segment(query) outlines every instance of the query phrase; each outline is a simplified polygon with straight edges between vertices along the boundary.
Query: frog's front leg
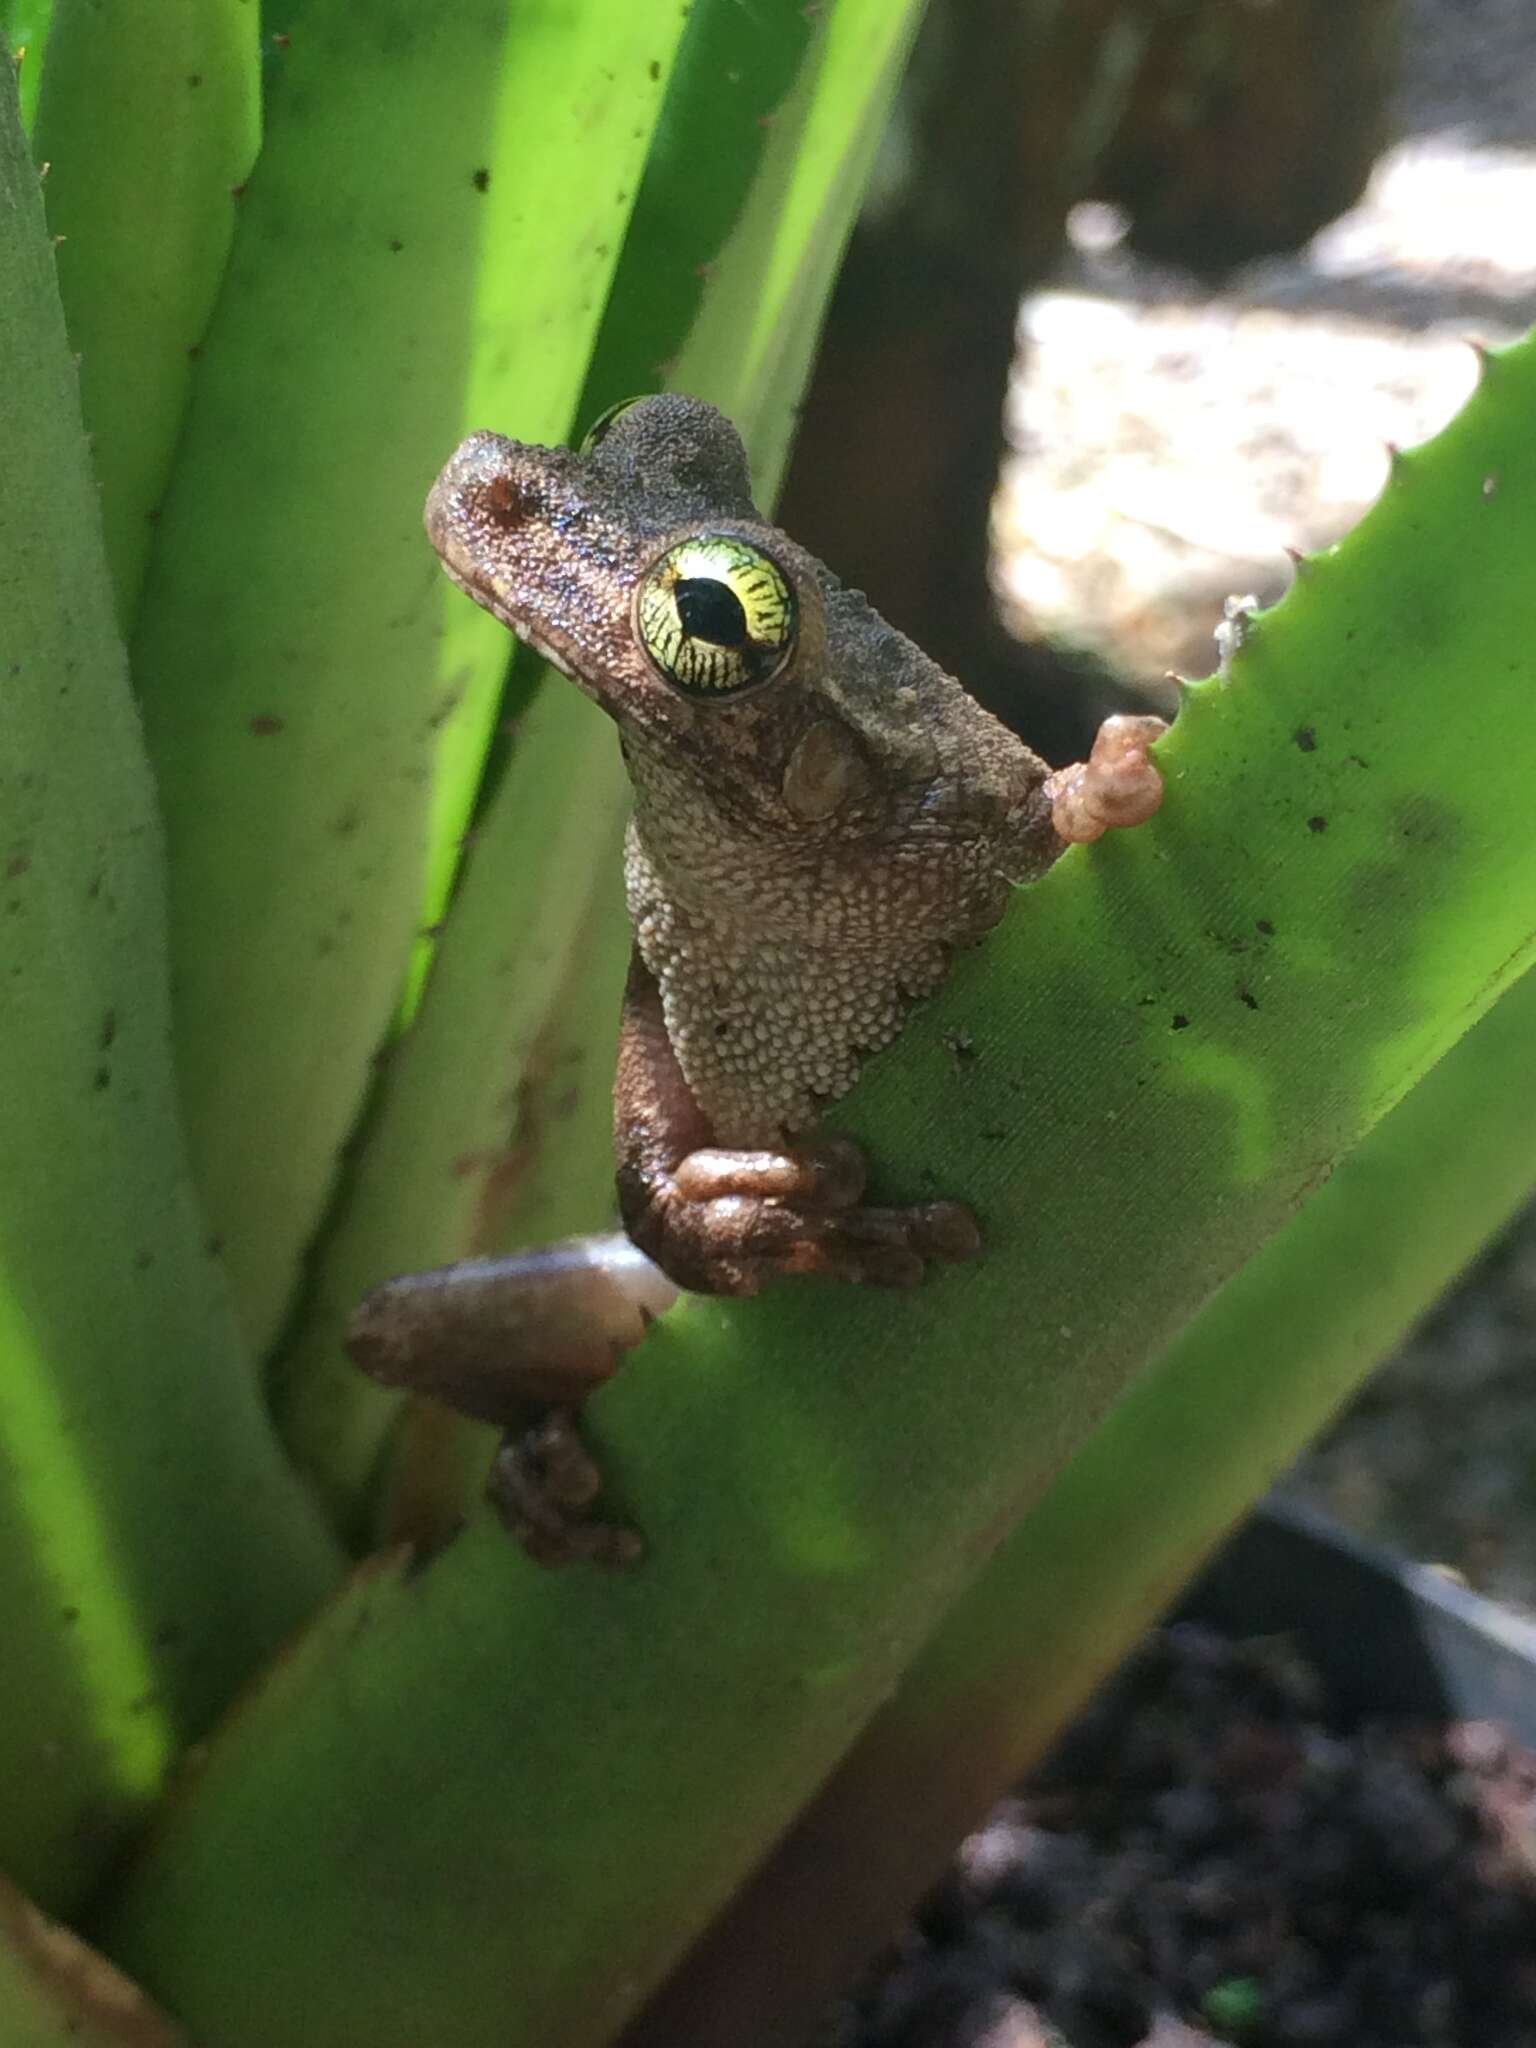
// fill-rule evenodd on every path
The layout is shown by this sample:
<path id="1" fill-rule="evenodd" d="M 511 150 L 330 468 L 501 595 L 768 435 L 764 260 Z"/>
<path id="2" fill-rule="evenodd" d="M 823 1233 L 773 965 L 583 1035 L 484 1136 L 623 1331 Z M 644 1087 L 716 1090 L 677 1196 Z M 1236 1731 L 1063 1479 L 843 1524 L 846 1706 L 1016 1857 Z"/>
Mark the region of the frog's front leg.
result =
<path id="1" fill-rule="evenodd" d="M 636 1531 L 599 1520 L 590 1513 L 601 1478 L 576 1429 L 576 1412 L 676 1297 L 677 1290 L 625 1236 L 614 1234 L 569 1240 L 535 1252 L 479 1259 L 390 1280 L 371 1292 L 353 1312 L 345 1343 L 353 1360 L 379 1382 L 426 1396 L 505 1432 L 489 1478 L 488 1493 L 509 1529 L 535 1561 L 551 1565 L 583 1559 L 614 1565 L 634 1563 L 644 1547 Z"/>
<path id="2" fill-rule="evenodd" d="M 896 1208 L 864 1205 L 864 1157 L 853 1141 L 837 1136 L 764 1150 L 723 1145 L 694 1099 L 672 1047 L 656 982 L 636 951 L 625 994 L 615 1086 L 615 1141 L 621 1214 L 631 1237 L 680 1288 L 707 1294 L 749 1296 L 777 1275 L 813 1274 L 883 1286 L 908 1286 L 920 1280 L 928 1260 L 969 1260 L 981 1250 L 980 1232 L 970 1209 L 949 1200 Z"/>

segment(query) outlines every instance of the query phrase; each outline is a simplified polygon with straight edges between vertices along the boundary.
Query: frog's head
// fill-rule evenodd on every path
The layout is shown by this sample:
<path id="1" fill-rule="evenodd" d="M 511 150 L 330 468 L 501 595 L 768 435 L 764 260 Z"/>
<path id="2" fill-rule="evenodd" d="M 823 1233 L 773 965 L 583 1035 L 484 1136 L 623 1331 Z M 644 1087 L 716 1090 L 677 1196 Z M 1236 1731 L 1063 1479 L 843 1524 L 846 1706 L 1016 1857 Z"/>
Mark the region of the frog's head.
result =
<path id="1" fill-rule="evenodd" d="M 1006 813 L 1040 769 L 954 682 L 754 508 L 744 448 L 732 424 L 704 402 L 666 394 L 635 401 L 604 417 L 579 451 L 522 444 L 488 432 L 471 435 L 448 462 L 426 502 L 426 529 L 452 579 L 485 608 L 568 675 L 615 718 L 625 738 L 641 813 L 710 814 L 779 858 L 835 840 L 945 835 L 962 808 L 973 825 L 978 802 Z"/>
<path id="2" fill-rule="evenodd" d="M 529 446 L 486 431 L 472 435 L 454 453 L 429 495 L 424 523 L 453 581 L 588 692 L 625 727 L 674 733 L 711 712 L 758 696 L 813 664 L 821 630 L 820 597 L 808 557 L 757 518 L 742 443 L 728 420 L 703 403 L 672 395 L 635 401 L 600 420 L 580 451 Z"/>

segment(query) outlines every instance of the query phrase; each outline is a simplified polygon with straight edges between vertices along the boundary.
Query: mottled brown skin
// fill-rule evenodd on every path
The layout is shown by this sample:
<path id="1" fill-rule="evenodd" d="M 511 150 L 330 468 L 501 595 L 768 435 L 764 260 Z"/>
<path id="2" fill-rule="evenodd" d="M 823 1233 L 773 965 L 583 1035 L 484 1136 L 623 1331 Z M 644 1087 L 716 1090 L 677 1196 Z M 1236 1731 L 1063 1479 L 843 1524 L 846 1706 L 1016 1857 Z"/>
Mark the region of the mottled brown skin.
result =
<path id="1" fill-rule="evenodd" d="M 1011 885 L 1040 876 L 1067 844 L 1151 815 L 1162 789 L 1146 751 L 1162 726 L 1151 718 L 1107 721 L 1088 763 L 1055 773 L 822 565 L 756 515 L 740 440 L 724 417 L 699 402 L 669 395 L 636 403 L 586 453 L 530 447 L 482 432 L 462 444 L 432 490 L 426 528 L 452 579 L 517 634 L 551 658 L 616 720 L 635 796 L 625 878 L 636 943 L 624 1006 L 614 1105 L 619 1201 L 628 1236 L 681 1288 L 750 1295 L 772 1276 L 805 1272 L 894 1286 L 919 1280 L 926 1260 L 970 1258 L 981 1245 L 971 1213 L 953 1201 L 886 1209 L 863 1204 L 863 1159 L 847 1140 L 807 1140 L 822 1108 L 851 1087 L 864 1058 L 896 1037 L 911 1001 L 938 986 L 954 949 L 976 941 L 1000 919 Z M 783 669 L 752 693 L 702 703 L 680 692 L 648 654 L 635 627 L 636 588 L 668 546 L 697 533 L 749 541 L 775 562 L 797 598 L 798 633 Z M 595 1475 L 573 1474 L 559 1416 L 526 1457 L 503 1451 L 493 1488 L 513 1528 L 552 1562 L 559 1524 L 574 1529 L 574 1554 L 604 1556 L 600 1525 L 585 1515 Z M 442 1279 L 427 1287 L 437 1306 L 407 1319 L 401 1281 L 362 1307 L 350 1343 L 370 1371 L 387 1352 L 395 1381 L 408 1351 L 488 1354 L 506 1330 L 484 1311 L 484 1265 L 474 1288 L 484 1340 L 470 1339 Z M 534 1505 L 529 1471 L 555 1474 L 556 1510 Z M 532 1368 L 501 1353 L 508 1388 L 529 1386 Z M 440 1365 L 419 1379 L 441 1398 L 457 1399 Z M 489 1363 L 465 1368 L 481 1415 Z"/>

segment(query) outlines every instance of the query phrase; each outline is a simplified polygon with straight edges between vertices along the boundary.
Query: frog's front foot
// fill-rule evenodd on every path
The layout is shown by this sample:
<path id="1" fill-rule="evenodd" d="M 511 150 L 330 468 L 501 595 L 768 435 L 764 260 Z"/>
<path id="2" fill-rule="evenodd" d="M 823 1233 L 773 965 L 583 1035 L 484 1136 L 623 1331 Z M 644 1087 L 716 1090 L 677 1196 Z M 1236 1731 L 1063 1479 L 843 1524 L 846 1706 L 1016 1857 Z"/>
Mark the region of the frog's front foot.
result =
<path id="1" fill-rule="evenodd" d="M 1095 841 L 1108 830 L 1129 827 L 1145 822 L 1159 809 L 1163 796 L 1162 777 L 1149 755 L 1150 746 L 1167 731 L 1166 722 L 1159 717 L 1118 714 L 1102 721 L 1087 761 L 1053 772 L 1044 785 L 1052 804 L 1052 822 L 1059 837 L 1069 844 Z"/>
<path id="2" fill-rule="evenodd" d="M 572 1409 L 556 1408 L 523 1432 L 508 1431 L 493 1461 L 485 1492 L 508 1530 L 534 1562 L 549 1568 L 583 1561 L 621 1569 L 638 1563 L 646 1553 L 644 1539 L 635 1528 L 594 1518 L 591 1507 L 602 1487 L 602 1470 L 580 1437 L 576 1414 Z"/>
<path id="3" fill-rule="evenodd" d="M 964 1261 L 979 1254 L 982 1236 L 972 1211 L 955 1201 L 896 1207 L 864 1206 L 865 1162 L 853 1141 L 834 1138 L 781 1151 L 700 1148 L 666 1172 L 635 1166 L 620 1171 L 619 1190 L 626 1228 L 632 1238 L 672 1281 L 691 1292 L 736 1296 L 755 1294 L 768 1279 L 783 1275 L 812 1274 L 878 1286 L 903 1287 L 920 1282 L 928 1261 Z"/>

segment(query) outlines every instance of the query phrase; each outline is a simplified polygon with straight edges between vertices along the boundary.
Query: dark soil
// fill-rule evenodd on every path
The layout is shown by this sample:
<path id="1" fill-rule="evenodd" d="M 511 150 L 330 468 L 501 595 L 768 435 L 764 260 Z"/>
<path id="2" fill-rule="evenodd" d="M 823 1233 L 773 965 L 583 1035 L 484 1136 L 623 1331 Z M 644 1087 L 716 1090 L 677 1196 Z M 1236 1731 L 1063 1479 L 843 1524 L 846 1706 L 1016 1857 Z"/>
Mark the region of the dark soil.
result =
<path id="1" fill-rule="evenodd" d="M 1233 1646 L 1204 1630 L 1182 1625 L 1153 1637 L 1070 1731 L 1052 1759 L 970 1839 L 901 1942 L 837 2013 L 819 2048 L 1313 2048 L 1536 2048 L 1536 1758 L 1489 1723 L 1369 1726 L 1347 1735 L 1330 1726 L 1315 1678 L 1283 1641 Z"/>

